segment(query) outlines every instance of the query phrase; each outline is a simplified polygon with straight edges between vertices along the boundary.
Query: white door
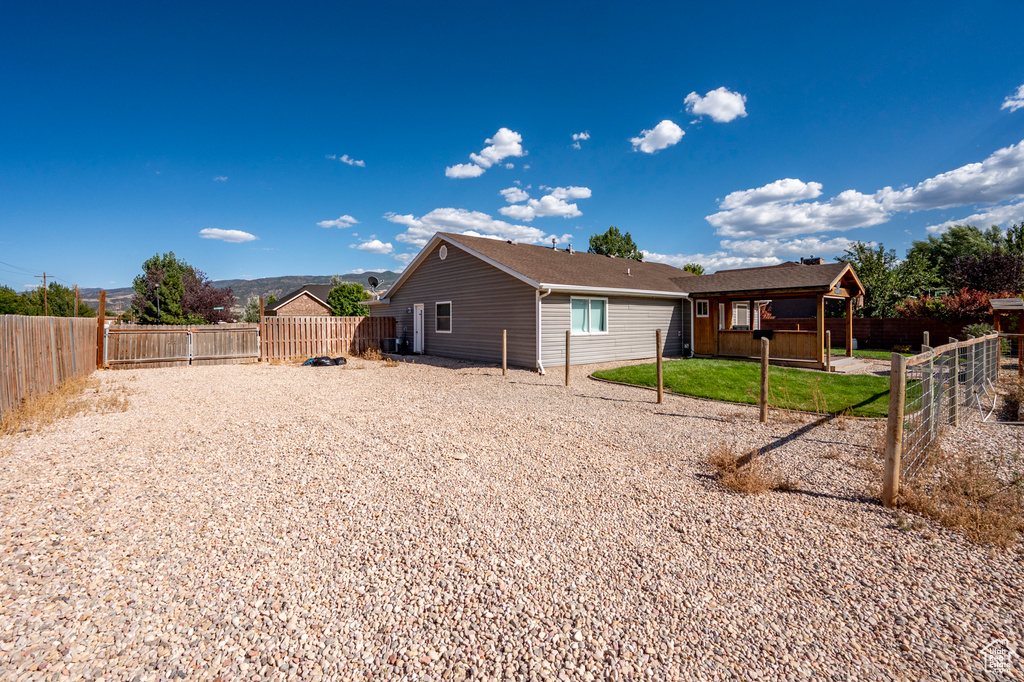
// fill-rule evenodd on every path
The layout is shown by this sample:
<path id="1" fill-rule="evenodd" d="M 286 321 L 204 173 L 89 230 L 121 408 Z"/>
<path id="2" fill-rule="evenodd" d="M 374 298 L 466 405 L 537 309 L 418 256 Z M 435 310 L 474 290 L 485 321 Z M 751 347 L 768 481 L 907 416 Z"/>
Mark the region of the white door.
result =
<path id="1" fill-rule="evenodd" d="M 413 353 L 424 353 L 424 304 L 414 304 L 414 328 Z"/>

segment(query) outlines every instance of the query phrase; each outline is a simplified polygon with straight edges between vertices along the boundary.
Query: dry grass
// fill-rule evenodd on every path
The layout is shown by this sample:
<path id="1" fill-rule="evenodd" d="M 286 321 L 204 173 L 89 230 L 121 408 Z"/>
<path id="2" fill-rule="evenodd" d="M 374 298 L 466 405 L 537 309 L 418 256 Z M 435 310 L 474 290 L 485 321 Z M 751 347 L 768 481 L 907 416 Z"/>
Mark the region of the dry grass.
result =
<path id="1" fill-rule="evenodd" d="M 383 360 L 383 354 L 379 348 L 372 346 L 363 350 L 359 357 L 365 360 L 378 362 Z"/>
<path id="2" fill-rule="evenodd" d="M 752 453 L 745 455 L 737 455 L 729 444 L 721 443 L 712 448 L 707 461 L 716 471 L 718 480 L 727 490 L 745 494 L 757 494 L 773 490 L 792 490 L 794 484 L 787 480 L 783 480 L 766 472 L 762 462 Z"/>
<path id="3" fill-rule="evenodd" d="M 384 367 L 397 367 L 399 364 L 399 362 L 391 358 L 387 357 L 384 360 Z"/>
<path id="4" fill-rule="evenodd" d="M 1004 404 L 1002 417 L 1004 421 L 1019 421 L 1021 406 L 1024 401 L 1024 379 L 1016 378 L 1011 380 L 1005 380 L 1000 387 L 1004 392 Z"/>
<path id="5" fill-rule="evenodd" d="M 1007 482 L 1000 481 L 991 465 L 972 455 L 952 457 L 935 447 L 930 454 L 928 468 L 902 485 L 898 501 L 900 508 L 932 519 L 946 527 L 964 532 L 968 539 L 979 544 L 991 544 L 1004 548 L 1014 545 L 1024 533 L 1024 482 L 1019 472 Z"/>
<path id="6" fill-rule="evenodd" d="M 0 435 L 5 435 L 42 429 L 58 420 L 87 413 L 105 413 L 126 411 L 128 407 L 128 390 L 124 386 L 116 390 L 104 390 L 97 379 L 86 377 L 79 377 L 65 382 L 52 391 L 24 402 L 20 408 L 0 418 Z"/>

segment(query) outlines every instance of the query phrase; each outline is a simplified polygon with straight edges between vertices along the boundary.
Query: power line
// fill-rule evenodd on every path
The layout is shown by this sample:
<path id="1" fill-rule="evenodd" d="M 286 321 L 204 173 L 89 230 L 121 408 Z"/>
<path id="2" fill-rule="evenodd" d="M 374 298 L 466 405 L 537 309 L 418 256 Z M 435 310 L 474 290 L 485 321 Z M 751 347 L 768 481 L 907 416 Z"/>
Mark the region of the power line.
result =
<path id="1" fill-rule="evenodd" d="M 30 269 L 19 266 L 1 261 L 0 260 L 0 265 L 5 265 L 10 268 L 14 268 L 16 272 L 17 271 L 23 272 L 25 274 L 33 274 L 39 270 L 38 268 Z"/>

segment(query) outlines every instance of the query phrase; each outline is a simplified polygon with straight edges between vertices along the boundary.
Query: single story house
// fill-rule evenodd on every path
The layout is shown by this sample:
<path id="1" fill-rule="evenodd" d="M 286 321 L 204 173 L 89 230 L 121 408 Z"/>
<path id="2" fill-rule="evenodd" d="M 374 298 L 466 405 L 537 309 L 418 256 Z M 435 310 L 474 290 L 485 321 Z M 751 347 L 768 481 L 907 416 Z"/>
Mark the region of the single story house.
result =
<path id="1" fill-rule="evenodd" d="M 739 279 L 724 277 L 728 272 L 698 276 L 666 264 L 637 261 L 557 248 L 459 234 L 435 233 L 382 299 L 367 301 L 371 317 L 394 316 L 398 339 L 405 339 L 413 352 L 485 362 L 501 362 L 502 330 L 507 330 L 508 363 L 538 369 L 565 364 L 566 331 L 570 332 L 572 364 L 641 359 L 655 356 L 655 330 L 662 330 L 662 351 L 665 356 L 755 354 L 740 342 L 719 341 L 720 332 L 744 332 L 753 341 L 757 301 L 770 300 L 777 290 L 779 296 L 849 296 L 851 289 L 862 294 L 862 288 L 847 264 L 748 269 Z M 782 348 L 804 353 L 792 359 L 823 367 L 823 355 L 812 348 L 813 341 Z M 749 288 L 748 283 L 773 282 L 777 289 Z"/>
<path id="2" fill-rule="evenodd" d="M 332 309 L 327 301 L 333 286 L 328 284 L 326 285 L 305 285 L 299 289 L 284 296 L 270 306 L 265 307 L 264 314 L 268 316 L 329 316 L 333 314 Z"/>

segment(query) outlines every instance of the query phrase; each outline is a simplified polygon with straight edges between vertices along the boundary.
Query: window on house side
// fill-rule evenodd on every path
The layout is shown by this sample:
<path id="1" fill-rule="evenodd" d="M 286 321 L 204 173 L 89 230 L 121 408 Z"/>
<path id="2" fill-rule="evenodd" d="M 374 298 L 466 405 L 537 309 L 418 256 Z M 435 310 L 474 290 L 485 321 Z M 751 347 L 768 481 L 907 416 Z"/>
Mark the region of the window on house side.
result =
<path id="1" fill-rule="evenodd" d="M 435 331 L 439 333 L 451 333 L 452 329 L 452 306 L 451 302 L 440 302 L 435 304 Z"/>
<path id="2" fill-rule="evenodd" d="M 608 332 L 608 322 L 607 299 L 601 298 L 571 298 L 571 330 L 573 334 L 603 334 Z"/>
<path id="3" fill-rule="evenodd" d="M 709 300 L 696 300 L 696 317 L 703 318 L 709 317 Z"/>

